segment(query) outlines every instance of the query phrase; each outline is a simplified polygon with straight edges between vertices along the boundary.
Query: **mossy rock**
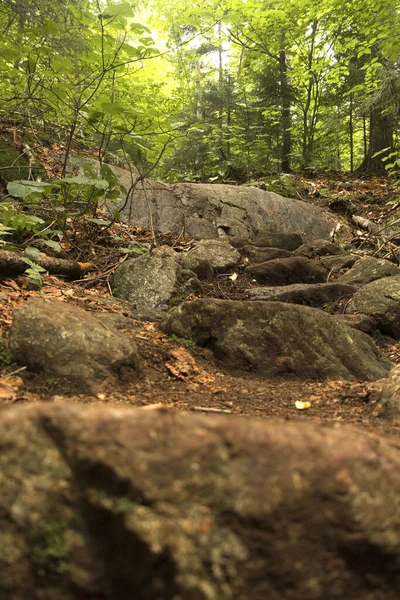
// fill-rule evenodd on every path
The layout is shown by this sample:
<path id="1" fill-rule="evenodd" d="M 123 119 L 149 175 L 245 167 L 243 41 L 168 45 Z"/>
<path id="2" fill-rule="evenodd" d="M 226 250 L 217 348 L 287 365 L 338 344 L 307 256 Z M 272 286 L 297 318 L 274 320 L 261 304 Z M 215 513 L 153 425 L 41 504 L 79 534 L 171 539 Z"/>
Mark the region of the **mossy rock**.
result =
<path id="1" fill-rule="evenodd" d="M 23 179 L 27 179 L 29 172 L 29 162 L 27 158 L 21 151 L 9 144 L 3 141 L 0 141 L 0 183 L 5 189 L 8 183 L 8 182 Z"/>
<path id="2" fill-rule="evenodd" d="M 34 159 L 29 166 L 29 159 L 25 153 L 4 140 L 0 140 L 0 187 L 6 188 L 9 181 L 24 180 L 28 179 L 29 173 L 33 174 L 34 180 L 47 178 L 46 172 L 42 164 L 38 161 Z M 30 147 L 34 145 L 35 141 L 32 135 L 24 134 L 23 139 Z"/>

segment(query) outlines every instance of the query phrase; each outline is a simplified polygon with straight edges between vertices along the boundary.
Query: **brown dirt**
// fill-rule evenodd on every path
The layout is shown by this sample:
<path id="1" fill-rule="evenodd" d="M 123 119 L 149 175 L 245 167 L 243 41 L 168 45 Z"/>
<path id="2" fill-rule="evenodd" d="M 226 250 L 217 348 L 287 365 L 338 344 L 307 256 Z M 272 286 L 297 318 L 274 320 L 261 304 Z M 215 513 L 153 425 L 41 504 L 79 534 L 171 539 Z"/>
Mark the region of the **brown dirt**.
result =
<path id="1" fill-rule="evenodd" d="M 221 413 L 284 419 L 322 421 L 338 426 L 347 423 L 378 430 L 383 434 L 397 435 L 400 430 L 397 424 L 385 420 L 381 415 L 378 385 L 357 381 L 300 381 L 294 378 L 263 380 L 247 372 L 232 374 L 222 371 L 210 352 L 195 348 L 188 348 L 160 332 L 157 324 L 137 321 L 127 318 L 128 330 L 135 338 L 142 360 L 142 374 L 139 380 L 128 388 L 116 390 L 113 394 L 99 394 L 97 398 L 83 396 L 65 397 L 57 396 L 38 378 L 24 376 L 24 382 L 19 377 L 3 379 L 16 366 L 10 365 L 0 370 L 0 384 L 8 382 L 13 391 L 8 394 L 0 387 L 0 406 L 7 407 L 13 404 L 39 401 L 112 404 L 120 406 L 150 407 L 160 404 L 172 410 L 202 411 L 208 414 Z M 40 295 L 76 304 L 88 310 L 102 313 L 127 314 L 123 306 L 110 301 L 109 275 L 121 259 L 116 248 L 134 240 L 140 243 L 151 242 L 151 235 L 139 229 L 130 229 L 123 225 L 116 225 L 103 233 L 90 224 L 76 223 L 76 241 L 81 240 L 79 256 L 70 254 L 70 249 L 65 249 L 67 257 L 93 261 L 97 270 L 89 273 L 83 281 L 70 283 L 53 276 L 47 276 L 41 292 L 27 291 L 27 278 L 22 276 L 14 280 L 3 280 L 0 286 L 0 332 L 6 335 L 11 323 L 13 307 L 19 305 L 31 295 Z M 238 268 L 238 277 L 234 282 L 228 273 L 218 275 L 212 283 L 205 284 L 202 296 L 236 299 L 244 299 L 248 288 L 257 285 L 253 279 Z M 167 243 L 182 251 L 188 248 L 191 242 L 160 235 L 157 243 Z M 374 198 L 374 210 L 382 209 L 382 203 L 387 201 L 387 185 L 373 181 L 373 190 L 376 196 L 384 190 L 382 202 Z M 395 365 L 400 362 L 400 342 L 381 348 Z M 358 199 L 357 212 L 366 214 L 372 212 Z M 301 410 L 296 406 L 296 402 L 310 403 L 309 408 Z M 333 307 L 325 307 L 330 312 L 340 312 L 340 304 Z M 337 182 L 330 180 L 329 184 L 336 190 Z M 349 196 L 349 190 L 344 190 L 344 195 Z M 118 243 L 112 237 L 118 234 Z"/>

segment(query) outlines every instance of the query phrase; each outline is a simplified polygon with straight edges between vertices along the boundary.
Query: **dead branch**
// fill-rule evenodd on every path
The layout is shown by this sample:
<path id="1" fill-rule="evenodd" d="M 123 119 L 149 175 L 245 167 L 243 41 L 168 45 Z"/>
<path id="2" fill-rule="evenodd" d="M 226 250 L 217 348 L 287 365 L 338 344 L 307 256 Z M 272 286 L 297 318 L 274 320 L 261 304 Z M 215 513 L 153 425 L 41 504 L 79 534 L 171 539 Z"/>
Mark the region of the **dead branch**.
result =
<path id="1" fill-rule="evenodd" d="M 380 227 L 368 219 L 365 218 L 361 216 L 353 215 L 352 218 L 353 223 L 359 227 L 374 234 L 378 233 L 380 229 Z"/>
<path id="2" fill-rule="evenodd" d="M 8 277 L 23 274 L 29 266 L 24 259 L 28 258 L 34 263 L 45 269 L 48 273 L 62 275 L 70 279 L 79 279 L 82 275 L 89 267 L 88 263 L 80 263 L 65 259 L 50 257 L 43 254 L 34 255 L 29 257 L 20 253 L 2 250 L 0 250 L 0 277 Z"/>

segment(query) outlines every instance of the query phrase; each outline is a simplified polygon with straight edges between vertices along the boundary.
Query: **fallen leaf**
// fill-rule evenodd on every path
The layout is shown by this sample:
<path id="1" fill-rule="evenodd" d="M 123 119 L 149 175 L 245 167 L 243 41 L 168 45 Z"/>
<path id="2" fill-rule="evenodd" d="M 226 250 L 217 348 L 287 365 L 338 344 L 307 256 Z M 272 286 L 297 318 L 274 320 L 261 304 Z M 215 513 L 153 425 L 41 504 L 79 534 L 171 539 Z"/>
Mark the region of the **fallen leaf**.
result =
<path id="1" fill-rule="evenodd" d="M 236 281 L 238 277 L 238 275 L 236 272 L 234 273 L 233 274 L 229 276 L 229 279 L 233 281 Z"/>
<path id="2" fill-rule="evenodd" d="M 53 286 L 44 286 L 42 289 L 42 291 L 46 294 L 48 294 L 54 296 L 59 296 L 63 294 L 63 292 L 59 289 Z"/>
<path id="3" fill-rule="evenodd" d="M 8 383 L 7 381 L 1 380 L 0 381 L 0 403 L 11 403 L 15 401 L 16 399 L 17 394 L 17 390 L 13 385 Z"/>
<path id="4" fill-rule="evenodd" d="M 199 372 L 196 362 L 194 358 L 189 352 L 182 348 L 175 348 L 170 351 L 170 355 L 173 360 L 167 362 L 165 366 L 173 376 L 177 378 L 182 380 L 186 379 L 188 375 Z"/>
<path id="5" fill-rule="evenodd" d="M 7 283 L 8 286 L 12 288 L 16 291 L 20 291 L 20 286 L 13 280 L 9 280 Z"/>
<path id="6" fill-rule="evenodd" d="M 295 403 L 295 407 L 299 410 L 305 410 L 311 408 L 311 403 L 309 402 L 296 401 Z"/>
<path id="7" fill-rule="evenodd" d="M 96 270 L 96 267 L 92 264 L 94 263 L 86 262 L 78 262 L 78 263 L 80 267 L 83 272 Z"/>

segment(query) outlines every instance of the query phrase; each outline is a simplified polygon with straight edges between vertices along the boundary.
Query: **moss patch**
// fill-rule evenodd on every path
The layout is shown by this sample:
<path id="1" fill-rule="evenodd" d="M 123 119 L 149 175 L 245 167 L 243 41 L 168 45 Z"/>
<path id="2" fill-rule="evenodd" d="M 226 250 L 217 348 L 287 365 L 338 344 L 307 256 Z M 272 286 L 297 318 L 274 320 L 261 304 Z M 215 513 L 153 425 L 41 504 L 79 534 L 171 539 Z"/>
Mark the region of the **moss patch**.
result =
<path id="1" fill-rule="evenodd" d="M 35 566 L 37 575 L 44 576 L 54 573 L 61 573 L 65 571 L 67 566 L 66 560 L 69 552 L 69 545 L 67 541 L 67 533 L 69 526 L 68 522 L 63 519 L 60 519 L 42 523 L 32 526 L 28 534 L 28 538 L 31 551 L 32 562 Z"/>

